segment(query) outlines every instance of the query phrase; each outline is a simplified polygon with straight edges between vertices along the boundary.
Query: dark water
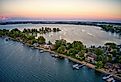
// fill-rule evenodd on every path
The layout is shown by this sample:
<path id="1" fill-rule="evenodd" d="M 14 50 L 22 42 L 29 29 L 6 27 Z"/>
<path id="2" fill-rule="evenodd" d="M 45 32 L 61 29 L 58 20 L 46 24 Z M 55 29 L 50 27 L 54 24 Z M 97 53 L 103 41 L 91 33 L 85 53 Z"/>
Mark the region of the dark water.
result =
<path id="1" fill-rule="evenodd" d="M 26 46 L 21 43 L 12 41 L 6 41 L 2 38 L 0 38 L 0 82 L 104 82 L 102 79 L 103 74 L 96 72 L 90 68 L 84 67 L 82 69 L 78 70 L 73 70 L 71 66 L 72 66 L 73 63 L 68 61 L 67 59 L 61 60 L 62 59 L 57 59 L 50 56 L 48 52 L 43 53 L 39 53 L 39 50 L 30 48 Z M 118 80 L 117 82 L 119 82 Z"/>

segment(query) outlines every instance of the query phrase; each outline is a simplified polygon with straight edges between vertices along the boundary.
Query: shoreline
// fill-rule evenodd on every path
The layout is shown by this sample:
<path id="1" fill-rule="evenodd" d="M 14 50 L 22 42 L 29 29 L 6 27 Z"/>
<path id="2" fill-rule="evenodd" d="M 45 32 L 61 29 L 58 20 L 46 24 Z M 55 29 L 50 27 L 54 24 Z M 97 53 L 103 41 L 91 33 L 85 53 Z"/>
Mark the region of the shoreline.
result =
<path id="1" fill-rule="evenodd" d="M 104 69 L 97 69 L 96 70 L 95 65 L 88 63 L 84 61 L 81 61 L 77 59 L 73 58 L 72 57 L 61 54 L 58 53 L 44 48 L 40 47 L 35 47 L 33 48 L 39 49 L 43 49 L 45 53 L 46 52 L 50 52 L 50 54 L 51 56 L 51 53 L 56 54 L 61 57 L 67 58 L 68 59 L 74 62 L 78 63 L 83 64 L 88 67 L 95 70 L 96 71 L 101 72 L 99 73 L 109 74 L 113 75 L 113 77 L 119 80 L 121 80 L 121 77 L 118 76 L 105 71 Z"/>
<path id="2" fill-rule="evenodd" d="M 41 49 L 45 52 L 50 52 L 50 55 L 53 55 L 51 53 L 55 54 L 61 57 L 66 58 L 74 62 L 78 63 L 83 64 L 88 67 L 95 70 L 96 71 L 101 72 L 99 73 L 109 74 L 113 75 L 113 77 L 119 80 L 121 80 L 121 77 L 118 76 L 105 71 L 104 69 L 97 69 L 96 70 L 95 65 L 88 63 L 84 61 L 81 61 L 72 57 L 64 55 L 65 54 L 60 54 L 56 52 L 49 49 L 46 49 L 42 47 L 36 47 L 27 43 L 21 41 L 17 41 L 16 39 L 10 37 L 9 36 L 10 40 L 19 42 L 23 44 L 24 45 L 29 46 L 27 47 L 32 47 L 36 49 L 40 49 L 39 50 Z M 1 38 L 1 37 L 0 36 L 0 38 Z"/>

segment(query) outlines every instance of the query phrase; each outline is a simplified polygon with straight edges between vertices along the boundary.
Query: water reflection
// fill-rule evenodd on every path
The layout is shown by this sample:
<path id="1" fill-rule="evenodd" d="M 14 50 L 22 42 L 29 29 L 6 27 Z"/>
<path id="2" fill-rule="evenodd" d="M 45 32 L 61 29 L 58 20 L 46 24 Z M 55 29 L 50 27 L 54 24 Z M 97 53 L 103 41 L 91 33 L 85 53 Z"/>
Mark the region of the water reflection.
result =
<path id="1" fill-rule="evenodd" d="M 47 42 L 50 41 L 53 43 L 55 42 L 55 40 L 59 39 L 63 39 L 61 38 L 68 40 L 66 41 L 73 42 L 75 40 L 79 40 L 83 42 L 85 45 L 89 47 L 91 45 L 96 45 L 96 46 L 105 44 L 107 42 L 114 42 L 118 44 L 121 44 L 121 37 L 115 33 L 106 32 L 100 29 L 102 28 L 94 26 L 78 25 L 70 25 L 64 24 L 66 25 L 62 24 L 61 25 L 59 24 L 36 24 L 38 25 L 30 24 L 21 25 L 17 24 L 19 25 L 4 25 L 6 26 L 1 25 L 0 28 L 8 28 L 6 29 L 19 28 L 21 30 L 23 30 L 25 28 L 34 28 L 38 29 L 42 27 L 58 28 L 59 28 L 63 31 L 58 32 L 54 32 L 43 34 L 42 35 L 45 37 Z M 40 36 L 42 34 L 36 34 L 38 35 L 36 36 Z"/>

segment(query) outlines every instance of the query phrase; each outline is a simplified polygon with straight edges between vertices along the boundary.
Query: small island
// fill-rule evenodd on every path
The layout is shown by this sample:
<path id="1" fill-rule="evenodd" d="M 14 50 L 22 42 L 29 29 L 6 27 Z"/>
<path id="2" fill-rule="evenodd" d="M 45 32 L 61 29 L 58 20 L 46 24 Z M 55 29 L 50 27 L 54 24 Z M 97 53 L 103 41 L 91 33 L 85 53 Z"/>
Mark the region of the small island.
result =
<path id="1" fill-rule="evenodd" d="M 107 24 L 108 25 L 103 25 L 101 26 L 102 30 L 106 31 L 107 32 L 116 33 L 120 35 L 121 35 L 121 26 L 117 25 L 113 25 Z"/>
<path id="2" fill-rule="evenodd" d="M 116 77 L 120 79 L 121 79 L 121 45 L 118 45 L 114 43 L 105 43 L 104 45 L 96 47 L 97 46 L 93 46 L 93 45 L 88 48 L 80 41 L 73 41 L 72 43 L 68 42 L 64 39 L 58 40 L 57 39 L 53 45 L 50 41 L 48 43 L 44 42 L 47 40 L 42 36 L 37 37 L 39 38 L 35 38 L 34 34 L 39 33 L 41 34 L 42 33 L 56 32 L 61 31 L 59 28 L 53 28 L 53 30 L 50 28 L 45 28 L 43 27 L 38 30 L 36 29 L 25 29 L 22 31 L 16 28 L 11 30 L 1 29 L 0 32 L 0 37 L 5 37 L 6 41 L 8 41 L 10 39 L 16 41 L 21 42 L 26 45 L 39 49 L 44 49 L 42 50 L 49 51 L 51 53 L 57 54 L 57 56 L 65 58 L 63 57 L 65 57 L 71 60 L 72 61 L 79 63 L 84 64 L 92 68 L 104 73 L 111 74 Z"/>

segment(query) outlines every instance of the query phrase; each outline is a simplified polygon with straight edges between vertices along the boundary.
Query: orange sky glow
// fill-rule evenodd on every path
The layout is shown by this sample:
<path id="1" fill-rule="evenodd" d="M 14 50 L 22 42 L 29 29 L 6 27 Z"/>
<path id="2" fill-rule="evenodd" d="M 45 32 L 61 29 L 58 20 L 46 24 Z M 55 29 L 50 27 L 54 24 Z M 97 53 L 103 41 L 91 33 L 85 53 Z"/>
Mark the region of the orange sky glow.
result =
<path id="1" fill-rule="evenodd" d="M 49 19 L 102 19 L 117 19 L 121 20 L 121 0 L 0 0 L 0 16 L 15 17 L 28 17 L 32 18 Z"/>

